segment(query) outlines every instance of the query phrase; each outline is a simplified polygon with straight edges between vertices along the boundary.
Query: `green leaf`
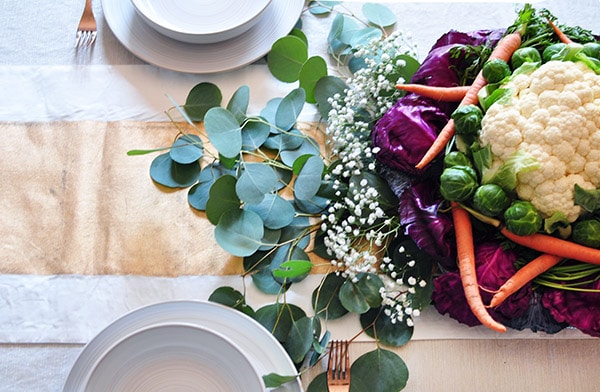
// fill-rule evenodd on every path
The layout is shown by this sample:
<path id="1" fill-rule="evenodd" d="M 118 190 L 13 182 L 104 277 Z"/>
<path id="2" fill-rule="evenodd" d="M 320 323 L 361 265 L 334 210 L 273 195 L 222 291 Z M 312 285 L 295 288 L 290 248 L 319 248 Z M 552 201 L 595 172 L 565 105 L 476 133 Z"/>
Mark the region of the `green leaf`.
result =
<path id="1" fill-rule="evenodd" d="M 278 277 L 274 272 L 274 271 L 282 269 L 282 265 L 290 261 L 305 261 L 310 262 L 310 258 L 302 248 L 288 243 L 277 248 L 277 249 L 272 255 L 271 263 L 269 267 L 275 279 L 281 283 L 294 283 L 299 282 L 306 278 L 308 272 L 291 276 Z"/>
<path id="2" fill-rule="evenodd" d="M 320 189 L 322 176 L 325 166 L 322 160 L 319 156 L 313 155 L 307 159 L 299 173 L 294 183 L 294 195 L 296 199 L 304 200 L 308 200 L 314 197 Z"/>
<path id="3" fill-rule="evenodd" d="M 266 122 L 270 124 L 270 133 L 279 133 L 279 130 L 275 126 L 275 120 L 276 112 L 283 98 L 279 97 L 277 98 L 273 98 L 269 100 L 264 108 L 260 111 L 260 117 L 265 118 Z"/>
<path id="4" fill-rule="evenodd" d="M 250 118 L 245 124 L 242 129 L 242 147 L 244 150 L 253 151 L 261 147 L 265 142 L 269 136 L 271 127 L 260 119 L 254 119 Z"/>
<path id="5" fill-rule="evenodd" d="M 352 313 L 362 314 L 366 312 L 371 308 L 380 306 L 382 299 L 379 291 L 384 285 L 380 278 L 373 274 L 361 274 L 357 283 L 350 280 L 346 280 L 340 289 L 339 296 L 342 305 Z"/>
<path id="6" fill-rule="evenodd" d="M 294 208 L 291 202 L 276 194 L 266 194 L 261 202 L 257 204 L 248 204 L 244 207 L 258 214 L 264 222 L 265 227 L 273 230 L 280 229 L 288 225 L 293 221 L 295 214 Z"/>
<path id="7" fill-rule="evenodd" d="M 389 346 L 401 346 L 409 342 L 412 337 L 414 327 L 408 326 L 405 318 L 403 321 L 397 320 L 393 323 L 390 318 L 384 314 L 382 308 L 374 308 L 360 316 L 360 321 L 367 335 L 373 337 L 377 336 L 377 339 L 383 344 Z"/>
<path id="8" fill-rule="evenodd" d="M 340 78 L 336 76 L 325 76 L 318 80 L 315 86 L 314 93 L 315 100 L 320 114 L 323 118 L 327 119 L 332 107 L 330 102 L 328 101 L 330 97 L 334 97 L 338 93 L 342 98 L 345 94 L 345 92 L 348 88 L 347 84 Z"/>
<path id="9" fill-rule="evenodd" d="M 211 142 L 221 155 L 230 158 L 239 155 L 242 145 L 242 141 L 241 128 L 237 119 L 231 112 L 226 109 L 218 107 L 209 109 L 205 116 L 205 130 Z"/>
<path id="10" fill-rule="evenodd" d="M 349 16 L 343 15 L 343 27 L 341 32 L 339 35 L 339 40 L 343 43 L 347 45 L 351 45 L 352 41 L 354 35 L 362 29 L 362 25 L 354 18 Z"/>
<path id="11" fill-rule="evenodd" d="M 257 251 L 261 244 L 260 240 L 263 236 L 263 223 L 259 216 L 254 212 L 241 209 L 227 211 L 221 215 L 218 223 L 215 228 L 215 238 L 218 244 L 226 251 L 234 256 L 243 257 L 248 256 Z"/>
<path id="12" fill-rule="evenodd" d="M 297 364 L 302 362 L 311 348 L 314 339 L 313 334 L 313 322 L 311 318 L 305 317 L 292 321 L 292 323 L 290 331 L 285 341 L 285 348 L 293 362 Z"/>
<path id="13" fill-rule="evenodd" d="M 311 103 L 316 103 L 314 92 L 315 86 L 319 79 L 327 75 L 327 65 L 324 59 L 319 56 L 314 56 L 309 58 L 302 67 L 299 74 L 299 86 L 305 90 L 306 96 L 306 102 Z"/>
<path id="14" fill-rule="evenodd" d="M 188 193 L 188 202 L 192 208 L 202 211 L 206 210 L 206 204 L 209 198 L 210 189 L 216 180 L 222 176 L 227 174 L 232 176 L 234 173 L 233 171 L 216 162 L 208 165 L 202 169 L 198 178 L 198 182 L 193 186 L 190 189 Z"/>
<path id="15" fill-rule="evenodd" d="M 267 388 L 276 388 L 286 383 L 293 381 L 297 379 L 298 375 L 293 375 L 287 376 L 274 373 L 270 373 L 262 376 L 264 383 Z"/>
<path id="16" fill-rule="evenodd" d="M 209 296 L 208 300 L 217 303 L 236 309 L 246 314 L 251 317 L 254 317 L 255 313 L 253 309 L 248 305 L 246 304 L 244 295 L 240 292 L 231 287 L 219 287 Z"/>
<path id="17" fill-rule="evenodd" d="M 304 32 L 299 28 L 295 28 L 288 34 L 299 38 L 308 46 L 308 43 L 309 45 L 308 39 Z"/>
<path id="18" fill-rule="evenodd" d="M 258 163 L 251 162 L 244 164 L 242 173 L 239 178 L 236 185 L 236 193 L 243 202 L 255 204 L 261 203 L 266 195 L 275 191 L 279 178 L 271 166 L 265 163 L 256 162 Z"/>
<path id="19" fill-rule="evenodd" d="M 383 32 L 379 28 L 373 27 L 368 27 L 357 31 L 352 37 L 351 40 L 350 45 L 354 48 L 361 46 L 365 46 L 369 45 L 371 41 L 375 39 L 379 39 L 383 36 Z"/>
<path id="20" fill-rule="evenodd" d="M 210 108 L 221 106 L 222 94 L 219 88 L 215 84 L 207 82 L 202 82 L 193 87 L 188 94 L 184 108 L 186 112 L 192 121 L 202 121 Z"/>
<path id="21" fill-rule="evenodd" d="M 405 388 L 409 375 L 408 369 L 404 361 L 398 355 L 391 351 L 378 348 L 359 357 L 351 366 L 351 388 L 352 392 L 382 392 L 399 391 Z"/>
<path id="22" fill-rule="evenodd" d="M 383 28 L 391 26 L 395 24 L 397 20 L 394 12 L 387 7 L 381 4 L 373 3 L 365 3 L 362 8 L 363 15 L 369 20 L 369 22 L 377 26 L 383 27 Z"/>
<path id="23" fill-rule="evenodd" d="M 306 388 L 306 392 L 328 392 L 327 381 L 327 372 L 323 372 L 315 376 L 313 380 L 310 383 L 307 389 Z"/>
<path id="24" fill-rule="evenodd" d="M 180 164 L 172 160 L 169 153 L 158 155 L 152 162 L 150 168 L 150 176 L 155 182 L 169 188 L 183 188 L 191 186 L 196 182 L 200 173 L 200 166 L 198 162 L 190 164 Z"/>
<path id="25" fill-rule="evenodd" d="M 290 130 L 295 124 L 301 112 L 305 102 L 306 96 L 304 89 L 298 88 L 293 90 L 284 97 L 278 107 L 275 116 L 275 122 L 277 127 L 285 131 Z"/>
<path id="26" fill-rule="evenodd" d="M 213 182 L 209 191 L 209 197 L 206 204 L 206 212 L 207 218 L 213 225 L 217 225 L 222 215 L 226 212 L 232 210 L 239 210 L 241 203 L 235 191 L 236 178 L 230 175 L 223 175 Z"/>
<path id="27" fill-rule="evenodd" d="M 321 285 L 314 290 L 312 294 L 312 303 L 314 311 L 317 316 L 331 320 L 339 318 L 348 313 L 348 311 L 341 303 L 338 295 L 340 288 L 347 279 L 332 272 L 326 276 Z"/>
<path id="28" fill-rule="evenodd" d="M 276 295 L 285 291 L 290 285 L 290 283 L 282 284 L 276 280 L 271 272 L 270 266 L 272 258 L 272 254 L 263 251 L 259 251 L 243 259 L 243 263 L 245 271 L 250 273 L 254 285 L 262 292 L 266 294 Z"/>
<path id="29" fill-rule="evenodd" d="M 277 268 L 272 270 L 273 275 L 277 278 L 294 278 L 307 275 L 311 270 L 313 266 L 312 262 L 305 260 L 290 260 L 283 263 Z"/>
<path id="30" fill-rule="evenodd" d="M 485 172 L 481 181 L 482 184 L 495 184 L 499 186 L 507 192 L 512 192 L 516 187 L 518 173 L 526 173 L 538 169 L 540 165 L 536 158 L 518 149 L 515 153 L 508 157 L 502 165 L 497 170 L 488 170 Z"/>
<path id="31" fill-rule="evenodd" d="M 287 303 L 276 303 L 274 304 L 265 305 L 256 311 L 256 320 L 272 333 L 279 342 L 285 343 L 290 333 L 294 322 L 303 318 L 306 318 L 306 313 L 302 309 L 295 305 Z"/>
<path id="32" fill-rule="evenodd" d="M 258 249 L 262 251 L 272 249 L 278 242 L 281 237 L 281 229 L 269 229 L 265 225 L 263 238 L 261 240 L 262 246 Z"/>
<path id="33" fill-rule="evenodd" d="M 303 143 L 306 138 L 304 134 L 297 129 L 294 129 L 287 131 L 271 134 L 264 144 L 264 147 L 277 151 L 292 150 L 299 148 Z"/>
<path id="34" fill-rule="evenodd" d="M 185 134 L 176 139 L 176 141 L 171 145 L 170 155 L 171 159 L 176 162 L 182 164 L 190 164 L 195 162 L 202 158 L 204 152 L 203 147 L 203 142 L 198 135 Z"/>
<path id="35" fill-rule="evenodd" d="M 279 39 L 273 44 L 271 49 L 267 56 L 267 64 L 270 71 L 278 80 L 290 83 L 298 80 L 301 68 L 308 58 L 308 48 L 305 42 L 299 37 L 289 35 Z"/>
<path id="36" fill-rule="evenodd" d="M 344 28 L 345 19 L 342 13 L 338 13 L 332 22 L 328 36 L 327 41 L 330 45 L 336 41 L 339 41 Z"/>
<path id="37" fill-rule="evenodd" d="M 318 156 L 320 153 L 319 148 L 317 143 L 314 139 L 310 138 L 304 138 L 302 144 L 298 148 L 290 150 L 285 150 L 281 151 L 281 159 L 283 163 L 291 168 L 296 160 L 304 155 L 314 155 Z"/>
<path id="38" fill-rule="evenodd" d="M 250 93 L 248 85 L 244 85 L 238 88 L 230 100 L 227 106 L 227 110 L 231 112 L 238 121 L 239 124 L 241 125 L 245 119 L 249 103 L 249 95 Z"/>

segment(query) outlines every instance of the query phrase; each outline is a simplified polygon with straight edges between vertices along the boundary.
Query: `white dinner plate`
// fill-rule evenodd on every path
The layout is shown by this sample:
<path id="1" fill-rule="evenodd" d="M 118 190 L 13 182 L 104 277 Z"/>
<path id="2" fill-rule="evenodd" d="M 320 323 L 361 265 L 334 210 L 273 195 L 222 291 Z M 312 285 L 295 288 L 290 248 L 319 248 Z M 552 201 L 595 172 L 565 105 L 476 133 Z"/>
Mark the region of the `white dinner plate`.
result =
<path id="1" fill-rule="evenodd" d="M 253 62 L 267 54 L 274 42 L 278 39 L 288 34 L 297 22 L 302 12 L 305 0 L 272 0 L 266 10 L 262 12 L 256 24 L 245 33 L 232 39 L 217 43 L 209 44 L 193 44 L 175 40 L 159 33 L 143 21 L 141 17 L 137 14 L 133 5 L 130 0 L 101 0 L 105 18 L 109 26 L 119 41 L 130 51 L 142 60 L 160 67 L 182 72 L 195 73 L 212 73 L 235 69 Z"/>
<path id="2" fill-rule="evenodd" d="M 160 33 L 177 40 L 193 43 L 210 43 L 219 42 L 236 37 L 245 32 L 257 22 L 261 14 L 269 4 L 271 0 L 131 0 L 136 11 L 150 26 Z"/>
<path id="3" fill-rule="evenodd" d="M 265 387 L 261 377 L 255 370 L 248 357 L 231 341 L 217 332 L 197 326 L 186 324 L 164 324 L 149 327 L 135 332 L 118 342 L 105 353 L 95 366 L 86 386 L 87 392 L 131 392 L 136 391 L 151 392 L 174 391 L 239 392 L 263 391 Z"/>
<path id="4" fill-rule="evenodd" d="M 169 301 L 148 306 L 135 310 L 116 320 L 94 337 L 82 350 L 70 372 L 64 386 L 63 392 L 86 392 L 86 387 L 98 363 L 116 344 L 132 334 L 150 327 L 167 324 L 184 324 L 193 325 L 215 331 L 223 335 L 244 352 L 260 376 L 273 372 L 284 375 L 292 375 L 297 373 L 294 365 L 286 352 L 276 339 L 261 325 L 255 320 L 236 310 L 215 303 L 199 301 Z M 302 392 L 300 381 L 296 380 L 274 390 L 278 392 Z"/>

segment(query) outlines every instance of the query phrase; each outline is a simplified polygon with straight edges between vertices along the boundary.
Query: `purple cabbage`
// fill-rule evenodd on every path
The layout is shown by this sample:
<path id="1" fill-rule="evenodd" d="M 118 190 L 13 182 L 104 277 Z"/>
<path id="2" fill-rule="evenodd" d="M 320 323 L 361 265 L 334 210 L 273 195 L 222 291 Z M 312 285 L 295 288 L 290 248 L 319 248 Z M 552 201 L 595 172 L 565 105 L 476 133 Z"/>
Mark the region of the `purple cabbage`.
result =
<path id="1" fill-rule="evenodd" d="M 555 289 L 547 289 L 542 296 L 542 304 L 549 310 L 551 315 L 560 323 L 566 323 L 577 328 L 585 333 L 595 337 L 600 337 L 600 292 L 586 292 Z M 600 290 L 600 279 L 586 286 L 589 289 Z"/>
<path id="2" fill-rule="evenodd" d="M 475 247 L 476 270 L 480 291 L 484 304 L 490 303 L 494 291 L 498 290 L 503 283 L 515 273 L 514 263 L 517 257 L 514 251 L 505 249 L 498 242 L 486 242 Z M 475 317 L 466 301 L 459 272 L 448 272 L 434 279 L 434 290 L 432 296 L 432 300 L 439 313 L 446 314 L 460 322 L 470 326 L 480 325 L 479 320 Z M 529 308 L 531 293 L 531 285 L 528 284 L 509 297 L 500 305 L 493 309 L 489 309 L 491 316 L 498 321 L 504 323 L 511 319 L 523 316 Z"/>
<path id="3" fill-rule="evenodd" d="M 456 270 L 453 223 L 449 216 L 439 211 L 440 206 L 444 201 L 439 195 L 437 182 L 432 181 L 414 183 L 402 193 L 400 198 L 399 211 L 400 223 L 405 229 L 405 233 L 410 236 L 420 249 L 422 249 L 446 269 Z"/>

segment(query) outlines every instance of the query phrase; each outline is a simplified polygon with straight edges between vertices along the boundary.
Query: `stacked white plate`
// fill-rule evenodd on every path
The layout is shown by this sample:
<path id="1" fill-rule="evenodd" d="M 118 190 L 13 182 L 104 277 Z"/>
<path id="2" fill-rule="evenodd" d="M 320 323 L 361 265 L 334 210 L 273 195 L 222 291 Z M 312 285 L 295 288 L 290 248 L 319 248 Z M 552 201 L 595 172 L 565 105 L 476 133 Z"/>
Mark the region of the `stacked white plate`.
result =
<path id="1" fill-rule="evenodd" d="M 64 387 L 63 392 L 130 392 L 187 391 L 204 392 L 265 392 L 262 376 L 272 372 L 285 375 L 295 374 L 296 370 L 287 353 L 271 334 L 256 321 L 236 310 L 210 302 L 192 301 L 171 301 L 148 306 L 129 313 L 109 325 L 85 346 L 70 372 Z M 302 392 L 301 385 L 298 381 L 286 384 L 274 391 L 281 392 Z"/>
<path id="2" fill-rule="evenodd" d="M 101 0 L 105 18 L 112 31 L 120 42 L 135 55 L 145 61 L 160 67 L 182 72 L 195 73 L 212 73 L 230 70 L 252 63 L 266 54 L 276 40 L 288 34 L 299 20 L 304 4 L 304 0 Z"/>

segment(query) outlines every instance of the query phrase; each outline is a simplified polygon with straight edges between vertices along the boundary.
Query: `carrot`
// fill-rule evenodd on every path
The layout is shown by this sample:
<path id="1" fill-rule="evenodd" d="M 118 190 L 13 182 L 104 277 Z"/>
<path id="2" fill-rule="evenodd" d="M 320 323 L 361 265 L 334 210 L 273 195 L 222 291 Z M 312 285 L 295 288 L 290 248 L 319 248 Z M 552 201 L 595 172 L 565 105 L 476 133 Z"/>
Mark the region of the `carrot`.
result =
<path id="1" fill-rule="evenodd" d="M 426 153 L 415 166 L 417 169 L 421 169 L 428 165 L 436 156 L 442 152 L 447 144 L 453 138 L 455 130 L 454 127 L 454 122 L 451 118 L 446 125 L 442 129 Z M 520 32 L 515 32 L 506 35 L 499 41 L 490 55 L 489 60 L 500 59 L 508 62 L 514 51 L 520 47 L 522 41 Z M 459 106 L 474 104 L 478 104 L 478 93 L 487 83 L 481 71 L 480 71 L 471 85 L 469 89 L 459 104 Z"/>
<path id="2" fill-rule="evenodd" d="M 456 202 L 452 202 L 452 214 L 456 238 L 457 253 L 460 276 L 467 302 L 471 310 L 478 320 L 485 326 L 498 332 L 506 332 L 506 327 L 494 320 L 489 313 L 486 308 L 481 297 L 477 280 L 476 271 L 472 227 L 469 213 Z"/>
<path id="3" fill-rule="evenodd" d="M 419 84 L 400 84 L 395 87 L 400 90 L 418 94 L 418 95 L 440 101 L 447 102 L 457 102 L 463 99 L 470 86 L 443 87 L 435 86 L 430 86 Z"/>
<path id="4" fill-rule="evenodd" d="M 549 19 L 547 19 L 549 24 L 552 28 L 559 39 L 562 43 L 569 44 L 574 42 L 555 24 Z"/>
<path id="5" fill-rule="evenodd" d="M 597 265 L 600 265 L 600 249 L 596 249 L 548 235 L 540 233 L 535 233 L 530 235 L 522 236 L 517 235 L 511 232 L 503 226 L 501 233 L 510 240 L 520 245 L 545 253 L 547 253 L 566 258 Z"/>
<path id="6" fill-rule="evenodd" d="M 551 254 L 545 253 L 532 260 L 521 268 L 511 277 L 504 283 L 494 295 L 491 300 L 489 307 L 495 307 L 500 305 L 504 300 L 524 286 L 536 277 L 557 264 L 565 258 Z"/>

